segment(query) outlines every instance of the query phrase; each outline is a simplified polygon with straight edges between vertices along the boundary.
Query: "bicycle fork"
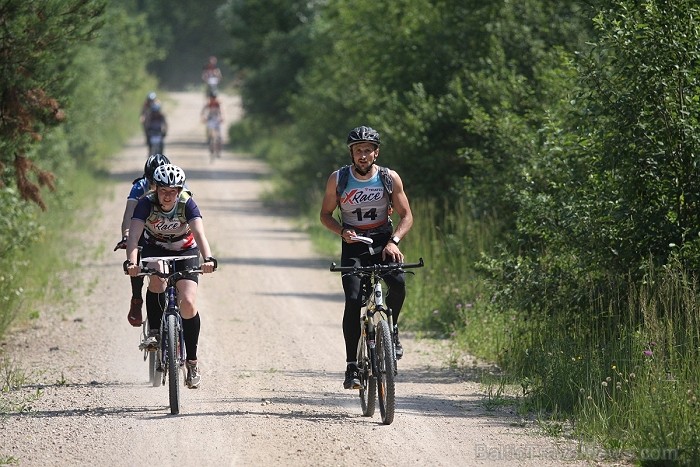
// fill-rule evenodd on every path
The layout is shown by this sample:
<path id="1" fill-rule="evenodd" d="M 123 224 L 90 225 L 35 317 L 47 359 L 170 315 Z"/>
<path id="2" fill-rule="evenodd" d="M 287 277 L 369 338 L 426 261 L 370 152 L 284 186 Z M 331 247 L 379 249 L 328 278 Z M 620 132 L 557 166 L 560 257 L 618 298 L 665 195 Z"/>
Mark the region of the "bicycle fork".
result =
<path id="1" fill-rule="evenodd" d="M 365 315 L 364 333 L 366 333 L 366 340 L 368 348 L 369 368 L 369 377 L 378 377 L 379 373 L 379 369 L 377 364 L 376 347 L 376 327 L 373 320 L 374 312 L 368 310 L 366 316 Z"/>

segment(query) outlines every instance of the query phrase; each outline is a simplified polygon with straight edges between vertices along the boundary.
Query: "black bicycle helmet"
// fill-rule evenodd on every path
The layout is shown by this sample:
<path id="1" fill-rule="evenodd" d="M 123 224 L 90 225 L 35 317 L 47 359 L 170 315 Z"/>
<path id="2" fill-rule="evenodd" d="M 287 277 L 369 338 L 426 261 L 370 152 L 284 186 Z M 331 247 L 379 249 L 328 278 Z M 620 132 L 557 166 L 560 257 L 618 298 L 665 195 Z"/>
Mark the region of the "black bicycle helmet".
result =
<path id="1" fill-rule="evenodd" d="M 169 159 L 165 155 L 159 154 L 154 154 L 149 156 L 145 164 L 144 169 L 144 175 L 149 181 L 153 180 L 154 173 L 157 167 L 167 164 L 171 163 Z"/>
<path id="2" fill-rule="evenodd" d="M 166 164 L 156 168 L 154 172 L 154 181 L 158 187 L 162 187 L 183 188 L 186 180 L 185 172 L 179 167 L 172 164 Z"/>
<path id="3" fill-rule="evenodd" d="M 380 146 L 380 136 L 378 132 L 372 128 L 367 126 L 360 126 L 353 129 L 348 135 L 347 139 L 347 143 L 348 147 L 358 143 L 367 142 Z"/>

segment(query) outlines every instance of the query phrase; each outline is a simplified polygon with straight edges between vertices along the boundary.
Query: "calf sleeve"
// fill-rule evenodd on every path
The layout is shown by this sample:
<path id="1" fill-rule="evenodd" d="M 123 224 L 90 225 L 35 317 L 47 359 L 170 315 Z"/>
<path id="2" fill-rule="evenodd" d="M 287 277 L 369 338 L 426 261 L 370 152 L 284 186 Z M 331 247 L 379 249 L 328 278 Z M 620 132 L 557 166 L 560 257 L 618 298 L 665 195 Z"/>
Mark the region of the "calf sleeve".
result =
<path id="1" fill-rule="evenodd" d="M 187 360 L 197 360 L 197 349 L 200 330 L 201 325 L 199 312 L 193 318 L 187 319 L 182 318 L 182 321 Z"/>
<path id="2" fill-rule="evenodd" d="M 137 299 L 142 299 L 142 290 L 144 282 L 144 276 L 137 276 L 135 277 L 130 277 L 132 293 L 132 298 Z"/>

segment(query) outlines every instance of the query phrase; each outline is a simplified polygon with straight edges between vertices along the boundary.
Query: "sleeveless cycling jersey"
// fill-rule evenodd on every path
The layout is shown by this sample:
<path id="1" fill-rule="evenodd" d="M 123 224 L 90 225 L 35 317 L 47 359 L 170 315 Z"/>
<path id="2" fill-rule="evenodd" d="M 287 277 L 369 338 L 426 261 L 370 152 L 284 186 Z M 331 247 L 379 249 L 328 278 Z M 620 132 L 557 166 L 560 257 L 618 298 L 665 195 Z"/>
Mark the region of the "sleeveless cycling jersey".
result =
<path id="1" fill-rule="evenodd" d="M 180 251 L 198 247 L 189 226 L 189 221 L 201 217 L 198 207 L 188 191 L 182 190 L 178 201 L 170 212 L 161 211 L 158 206 L 155 193 L 151 192 L 139 200 L 132 218 L 144 221 L 144 237 L 146 242 L 173 251 Z"/>
<path id="2" fill-rule="evenodd" d="M 389 206 L 389 200 L 378 171 L 369 180 L 358 180 L 350 170 L 348 182 L 340 197 L 340 211 L 343 224 L 365 231 L 374 229 L 387 225 L 389 218 L 388 210 Z"/>

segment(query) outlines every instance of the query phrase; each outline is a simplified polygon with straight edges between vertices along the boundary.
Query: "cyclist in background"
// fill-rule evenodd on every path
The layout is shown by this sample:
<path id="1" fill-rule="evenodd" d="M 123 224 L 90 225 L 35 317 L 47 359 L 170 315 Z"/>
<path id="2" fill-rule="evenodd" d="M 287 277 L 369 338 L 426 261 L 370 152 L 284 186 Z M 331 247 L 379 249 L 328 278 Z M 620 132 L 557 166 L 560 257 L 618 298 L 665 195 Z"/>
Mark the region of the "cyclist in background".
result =
<path id="1" fill-rule="evenodd" d="M 207 144 L 209 144 L 211 149 L 211 142 L 213 138 L 217 138 L 221 139 L 221 126 L 223 122 L 223 115 L 220 103 L 217 97 L 217 92 L 214 92 L 209 98 L 200 113 L 202 122 L 206 124 L 207 138 Z"/>
<path id="2" fill-rule="evenodd" d="M 145 121 L 146 132 L 148 136 L 155 134 L 164 137 L 167 135 L 168 126 L 166 119 L 159 102 L 152 103 L 148 114 Z"/>
<path id="3" fill-rule="evenodd" d="M 142 126 L 146 140 L 146 144 L 149 145 L 147 127 L 146 123 L 151 110 L 153 104 L 159 103 L 156 93 L 152 91 L 147 96 L 145 100 L 142 105 L 140 115 L 140 122 Z"/>
<path id="4" fill-rule="evenodd" d="M 351 158 L 346 184 L 338 194 L 340 176 L 343 169 L 336 170 L 328 178 L 320 214 L 320 221 L 328 230 L 342 237 L 341 266 L 367 265 L 385 262 L 404 262 L 404 256 L 398 247 L 400 242 L 413 226 L 413 215 L 400 177 L 394 170 L 386 170 L 386 176 L 391 178 L 391 193 L 387 189 L 388 184 L 382 179 L 383 173 L 375 163 L 379 156 L 380 134 L 368 126 L 361 126 L 352 130 L 346 139 Z M 345 297 L 345 306 L 342 326 L 345 343 L 347 368 L 344 383 L 345 389 L 358 389 L 360 385 L 356 356 L 357 347 L 360 336 L 361 280 L 354 275 L 343 275 L 342 280 Z M 398 324 L 399 315 L 405 299 L 405 277 L 402 273 L 384 277 L 388 288 L 386 304 L 393 311 L 394 323 Z M 353 240 L 353 236 L 366 236 L 374 239 L 373 250 L 383 247 L 379 253 L 371 254 L 366 244 Z M 395 349 L 397 358 L 403 357 L 403 348 L 398 339 L 398 327 L 396 327 Z M 400 220 L 394 231 L 390 217 L 392 209 L 399 215 Z M 341 223 L 332 216 L 337 207 L 340 211 Z"/>
<path id="5" fill-rule="evenodd" d="M 153 176 L 156 168 L 162 165 L 169 164 L 170 160 L 165 156 L 160 154 L 156 154 L 148 157 L 144 166 L 144 172 L 142 176 L 134 180 L 129 194 L 127 199 L 122 221 L 121 228 L 122 237 L 113 250 L 125 249 L 129 235 L 129 229 L 132 215 L 139 200 L 155 187 Z M 135 327 L 141 326 L 143 321 L 142 308 L 143 304 L 142 291 L 144 280 L 143 276 L 130 277 L 131 284 L 132 296 L 130 303 L 130 308 L 127 317 L 129 323 Z M 164 305 L 165 301 L 164 293 L 157 297 L 150 297 L 151 291 L 147 291 L 147 301 L 157 300 Z M 139 240 L 139 245 L 143 247 L 143 236 Z"/>
<path id="6" fill-rule="evenodd" d="M 218 86 L 222 78 L 222 74 L 217 64 L 218 61 L 216 56 L 210 56 L 207 63 L 204 65 L 201 76 L 202 81 L 205 83 L 206 89 L 206 97 L 211 97 L 212 93 L 218 91 Z"/>
<path id="7" fill-rule="evenodd" d="M 136 276 L 141 270 L 138 260 L 138 239 L 143 232 L 144 238 L 142 257 L 184 256 L 201 254 L 203 258 L 201 268 L 204 273 L 214 272 L 215 262 L 204 229 L 204 225 L 200 211 L 190 192 L 184 189 L 186 180 L 185 172 L 179 167 L 171 164 L 166 164 L 156 168 L 153 179 L 157 188 L 140 199 L 134 210 L 129 229 L 130 233 L 127 243 L 127 271 L 130 276 Z M 199 387 L 201 379 L 198 364 L 197 348 L 200 331 L 200 316 L 196 306 L 196 297 L 198 282 L 198 274 L 190 273 L 179 279 L 176 284 L 177 289 L 185 343 L 187 375 L 185 381 L 188 387 L 193 389 Z M 147 301 L 146 305 L 150 329 L 155 333 L 151 337 L 155 342 L 163 311 L 161 304 L 156 301 Z M 167 284 L 164 279 L 153 276 L 149 282 L 149 290 L 157 294 L 165 291 Z M 194 266 L 200 263 L 197 258 L 181 261 L 183 267 Z"/>

